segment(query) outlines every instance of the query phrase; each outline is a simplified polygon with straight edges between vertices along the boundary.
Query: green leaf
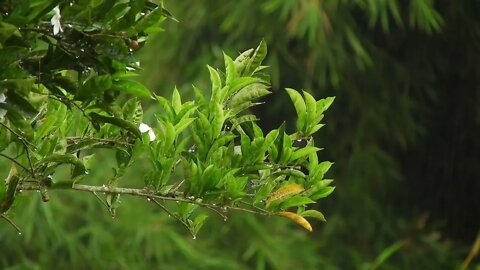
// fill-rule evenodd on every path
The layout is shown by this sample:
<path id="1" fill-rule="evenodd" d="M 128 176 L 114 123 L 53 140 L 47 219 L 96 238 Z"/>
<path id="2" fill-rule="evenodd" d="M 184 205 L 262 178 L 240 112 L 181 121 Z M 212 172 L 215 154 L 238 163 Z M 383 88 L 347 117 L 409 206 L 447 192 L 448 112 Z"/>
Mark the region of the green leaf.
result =
<path id="1" fill-rule="evenodd" d="M 212 132 L 213 138 L 220 136 L 222 130 L 224 125 L 225 117 L 222 105 L 216 102 L 214 102 L 213 104 L 212 102 L 213 108 L 213 117 L 211 126 L 212 128 Z"/>
<path id="2" fill-rule="evenodd" d="M 256 204 L 266 199 L 272 191 L 275 186 L 275 183 L 273 182 L 268 182 L 260 187 L 255 193 L 254 199 L 253 200 L 253 204 Z"/>
<path id="3" fill-rule="evenodd" d="M 74 79 L 69 76 L 58 76 L 53 79 L 53 82 L 69 93 L 74 95 L 77 93 L 78 87 L 78 83 Z M 50 89 L 51 86 L 56 87 L 53 85 L 45 85 Z"/>
<path id="4" fill-rule="evenodd" d="M 13 90 L 9 90 L 6 94 L 9 105 L 14 105 L 23 112 L 32 116 L 38 114 L 38 112 L 36 108 L 26 99 L 22 96 L 18 94 L 18 92 Z"/>
<path id="5" fill-rule="evenodd" d="M 286 90 L 290 97 L 293 103 L 298 116 L 297 125 L 297 129 L 303 134 L 305 130 L 306 126 L 306 105 L 300 93 L 299 93 L 295 90 L 290 88 L 286 88 Z"/>
<path id="6" fill-rule="evenodd" d="M 315 201 L 310 198 L 302 196 L 295 196 L 285 200 L 281 203 L 279 207 L 282 209 L 287 209 L 293 207 L 302 206 L 315 203 Z"/>
<path id="7" fill-rule="evenodd" d="M 328 196 L 335 190 L 335 187 L 331 187 L 329 186 L 320 189 L 311 195 L 308 196 L 313 200 L 317 200 Z M 308 194 L 310 193 L 309 191 Z"/>
<path id="8" fill-rule="evenodd" d="M 304 217 L 311 217 L 317 219 L 321 221 L 326 222 L 326 220 L 324 216 L 320 211 L 314 210 L 307 210 L 303 212 L 300 214 Z"/>
<path id="9" fill-rule="evenodd" d="M 251 84 L 256 83 L 261 83 L 261 82 L 258 78 L 250 77 L 242 77 L 238 78 L 235 78 L 231 83 L 228 90 L 226 96 L 230 98 L 231 96 L 241 89 Z"/>
<path id="10" fill-rule="evenodd" d="M 204 95 L 204 91 L 198 88 L 194 85 L 193 84 L 193 89 L 195 94 L 195 98 L 197 102 L 200 106 L 207 104 L 207 101 Z"/>
<path id="11" fill-rule="evenodd" d="M 154 96 L 160 105 L 163 109 L 166 114 L 167 118 L 169 121 L 173 121 L 175 117 L 174 116 L 174 110 L 171 105 L 171 104 L 168 100 L 163 97 L 158 95 L 154 95 Z"/>
<path id="12" fill-rule="evenodd" d="M 197 107 L 193 101 L 189 101 L 183 104 L 181 109 L 176 115 L 175 119 L 177 124 L 179 122 L 184 118 L 186 118 L 190 117 Z"/>
<path id="13" fill-rule="evenodd" d="M 132 98 L 127 101 L 123 106 L 122 110 L 123 118 L 128 121 L 132 122 L 136 125 L 138 125 L 142 122 L 143 116 L 143 110 L 140 101 L 136 98 Z"/>
<path id="14" fill-rule="evenodd" d="M 0 50 L 0 63 L 3 63 L 0 67 L 0 71 L 2 71 L 8 68 L 12 63 L 19 62 L 27 53 L 27 49 L 23 47 L 15 46 L 7 46 L 9 47 L 5 47 Z"/>
<path id="15" fill-rule="evenodd" d="M 285 164 L 289 162 L 291 157 L 292 151 L 292 141 L 290 137 L 286 133 L 282 136 L 283 140 L 281 143 L 282 144 L 281 151 L 279 154 L 279 158 L 278 163 L 283 164 Z"/>
<path id="16" fill-rule="evenodd" d="M 3 43 L 11 37 L 12 35 L 17 36 L 21 36 L 21 35 L 17 27 L 14 25 L 4 22 L 0 21 L 0 43 Z"/>
<path id="17" fill-rule="evenodd" d="M 177 136 L 185 129 L 194 121 L 195 121 L 195 118 L 183 118 L 181 121 L 174 126 L 175 132 L 175 136 Z"/>
<path id="18" fill-rule="evenodd" d="M 294 177 L 302 179 L 305 179 L 306 177 L 306 176 L 302 171 L 294 169 L 286 169 L 282 170 L 278 173 L 284 174 L 288 176 Z"/>
<path id="19" fill-rule="evenodd" d="M 279 130 L 277 129 L 273 129 L 275 130 L 271 130 L 265 137 L 265 140 L 263 146 L 263 150 L 264 152 L 270 148 L 277 138 L 279 134 Z"/>
<path id="20" fill-rule="evenodd" d="M 243 115 L 239 117 L 231 118 L 230 121 L 232 124 L 231 130 L 234 130 L 239 126 L 244 123 L 248 122 L 252 122 L 258 120 L 255 115 L 249 114 L 245 115 Z"/>
<path id="21" fill-rule="evenodd" d="M 119 118 L 114 117 L 104 116 L 94 112 L 91 112 L 89 115 L 92 119 L 94 122 L 98 122 L 107 123 L 114 125 L 130 132 L 138 138 L 142 137 L 141 133 L 137 126 L 130 122 Z"/>
<path id="22" fill-rule="evenodd" d="M 46 157 L 42 159 L 35 164 L 35 166 L 37 166 L 48 163 L 52 163 L 63 164 L 68 163 L 73 165 L 74 169 L 72 174 L 72 178 L 73 178 L 79 175 L 87 173 L 84 165 L 82 161 L 75 156 L 71 154 L 53 154 L 51 155 Z"/>
<path id="23" fill-rule="evenodd" d="M 207 156 L 209 156 L 220 147 L 225 145 L 231 141 L 235 138 L 236 138 L 236 135 L 230 134 L 225 134 L 227 135 L 223 135 L 217 138 L 210 148 Z"/>
<path id="24" fill-rule="evenodd" d="M 42 138 L 48 134 L 50 134 L 51 131 L 58 128 L 58 127 L 56 124 L 57 120 L 58 120 L 57 116 L 56 116 L 52 114 L 52 115 L 47 116 L 42 122 L 42 123 L 35 133 L 35 138 L 37 141 Z M 64 119 L 62 118 L 61 118 L 62 120 Z"/>
<path id="25" fill-rule="evenodd" d="M 234 80 L 238 76 L 237 73 L 233 60 L 227 55 L 224 53 L 225 66 L 226 72 L 226 77 L 225 84 L 226 86 L 230 86 Z"/>
<path id="26" fill-rule="evenodd" d="M 329 108 L 335 99 L 335 97 L 329 97 L 327 98 L 318 100 L 316 104 L 316 108 L 317 114 L 321 114 Z"/>
<path id="27" fill-rule="evenodd" d="M 142 18 L 140 20 L 135 26 L 135 29 L 137 33 L 144 32 L 149 33 L 147 34 L 161 31 L 161 28 L 159 28 L 159 24 L 165 19 L 163 8 L 157 7 L 152 11 Z M 128 34 L 132 34 L 134 33 L 130 33 Z"/>
<path id="28" fill-rule="evenodd" d="M 305 97 L 306 109 L 306 134 L 304 135 L 311 135 L 313 132 L 310 131 L 312 126 L 316 124 L 315 122 L 316 110 L 316 101 L 314 97 L 312 95 L 305 91 L 303 91 L 304 99 Z"/>
<path id="29" fill-rule="evenodd" d="M 207 219 L 209 216 L 205 214 L 201 214 L 197 216 L 196 216 L 194 220 L 193 221 L 192 228 L 191 228 L 193 236 L 194 235 L 196 235 L 204 224 Z"/>
<path id="30" fill-rule="evenodd" d="M 112 90 L 116 90 L 118 91 L 127 93 L 140 97 L 150 98 L 151 94 L 149 90 L 141 83 L 137 81 L 132 80 L 120 79 L 114 79 L 112 85 Z"/>
<path id="31" fill-rule="evenodd" d="M 307 146 L 302 148 L 301 148 L 294 151 L 290 159 L 292 161 L 294 161 L 316 152 L 320 150 L 320 148 L 315 147 L 311 146 Z"/>
<path id="32" fill-rule="evenodd" d="M 78 100 L 84 100 L 88 98 L 94 97 L 102 93 L 111 88 L 113 84 L 112 79 L 110 75 L 102 75 L 98 76 L 95 76 L 86 81 L 84 84 L 79 87 L 77 94 L 75 97 Z"/>
<path id="33" fill-rule="evenodd" d="M 15 199 L 15 195 L 19 181 L 20 180 L 16 173 L 15 167 L 11 167 L 13 168 L 13 172 L 12 173 L 12 168 L 9 175 L 7 178 L 5 195 L 3 197 L 2 201 L 0 201 L 0 213 L 4 213 L 8 210 L 9 210 L 13 203 Z M 0 183 L 1 186 L 4 183 Z"/>
<path id="34" fill-rule="evenodd" d="M 121 19 L 130 9 L 130 6 L 126 3 L 117 3 L 114 7 L 110 8 L 106 14 L 105 15 L 103 21 L 106 23 L 113 21 L 114 22 Z"/>
<path id="35" fill-rule="evenodd" d="M 245 73 L 243 72 L 246 66 L 250 59 L 250 57 L 254 49 L 249 49 L 239 55 L 234 61 L 235 68 L 239 75 Z"/>
<path id="36" fill-rule="evenodd" d="M 271 92 L 267 90 L 267 86 L 263 84 L 259 83 L 252 83 L 243 88 L 233 95 L 228 103 L 229 107 L 233 108 L 247 102 L 252 102 L 270 93 Z"/>
<path id="37" fill-rule="evenodd" d="M 259 45 L 256 49 L 253 55 L 250 60 L 247 64 L 243 73 L 243 75 L 249 76 L 252 75 L 255 71 L 261 64 L 265 57 L 267 53 L 267 46 L 265 40 L 262 40 Z"/>
<path id="38" fill-rule="evenodd" d="M 405 246 L 406 242 L 406 240 L 399 240 L 394 243 L 386 248 L 377 256 L 370 269 L 379 269 L 380 266 L 393 255 L 397 252 L 403 247 Z"/>
<path id="39" fill-rule="evenodd" d="M 182 107 L 182 103 L 180 94 L 177 88 L 175 86 L 172 96 L 172 106 L 176 114 L 177 114 L 181 111 Z"/>
<path id="40" fill-rule="evenodd" d="M 222 87 L 221 79 L 219 73 L 214 69 L 211 66 L 207 65 L 208 71 L 209 69 L 211 83 L 212 85 L 212 94 L 211 101 L 223 102 L 220 99 L 219 101 L 220 91 Z"/>
<path id="41" fill-rule="evenodd" d="M 176 138 L 176 133 L 175 128 L 171 122 L 165 121 L 159 121 L 160 124 L 163 130 L 163 142 L 161 142 L 164 148 L 162 149 L 166 150 L 171 148 L 174 146 L 174 142 Z"/>

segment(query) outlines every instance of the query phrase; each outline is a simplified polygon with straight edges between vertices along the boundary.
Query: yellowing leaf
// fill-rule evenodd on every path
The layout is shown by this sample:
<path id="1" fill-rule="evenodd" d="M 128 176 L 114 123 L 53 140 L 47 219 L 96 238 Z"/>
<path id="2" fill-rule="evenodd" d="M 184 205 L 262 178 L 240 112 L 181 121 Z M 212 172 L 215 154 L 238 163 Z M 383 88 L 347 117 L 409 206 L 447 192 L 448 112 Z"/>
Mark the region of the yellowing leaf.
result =
<path id="1" fill-rule="evenodd" d="M 266 202 L 266 207 L 270 207 L 268 206 L 274 201 L 282 200 L 303 192 L 304 190 L 303 186 L 302 186 L 298 184 L 290 184 L 283 186 L 278 189 L 272 193 L 269 197 Z"/>
<path id="2" fill-rule="evenodd" d="M 303 217 L 302 216 L 292 212 L 277 212 L 276 215 L 287 218 L 295 222 L 310 232 L 314 231 L 313 230 L 311 224 Z"/>

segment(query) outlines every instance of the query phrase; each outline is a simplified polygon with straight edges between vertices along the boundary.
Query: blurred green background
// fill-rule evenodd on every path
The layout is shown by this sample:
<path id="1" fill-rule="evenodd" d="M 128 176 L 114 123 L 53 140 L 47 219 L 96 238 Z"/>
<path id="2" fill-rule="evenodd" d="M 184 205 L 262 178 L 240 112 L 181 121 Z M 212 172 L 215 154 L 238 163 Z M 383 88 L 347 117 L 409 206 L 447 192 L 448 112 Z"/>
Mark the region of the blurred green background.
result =
<path id="1" fill-rule="evenodd" d="M 141 51 L 140 59 L 144 70 L 140 79 L 158 94 L 170 95 L 175 84 L 186 96 L 194 97 L 190 85 L 208 86 L 208 72 L 205 66 L 223 67 L 222 51 L 233 56 L 256 45 L 263 38 L 267 41 L 269 52 L 266 62 L 269 66 L 274 93 L 268 97 L 266 105 L 255 107 L 265 130 L 278 126 L 285 119 L 290 126 L 294 123 L 295 114 L 283 87 L 309 90 L 317 98 L 336 95 L 336 101 L 326 115 L 326 126 L 319 133 L 318 142 L 326 149 L 320 152 L 320 159 L 335 161 L 329 176 L 335 179 L 336 191 L 317 207 L 326 214 L 328 222 L 314 224 L 314 232 L 310 234 L 290 222 L 277 218 L 256 217 L 244 214 L 232 214 L 227 222 L 213 215 L 195 241 L 188 232 L 154 205 L 138 198 L 125 198 L 113 220 L 98 200 L 86 194 L 52 192 L 49 204 L 41 203 L 38 194 L 27 194 L 22 198 L 24 206 L 16 210 L 14 218 L 24 232 L 19 236 L 4 222 L 0 223 L 0 268 L 5 269 L 458 269 L 468 253 L 480 228 L 480 2 L 475 0 L 451 1 L 415 0 L 268 0 L 214 1 L 210 0 L 178 1 L 169 0 L 164 4 L 180 22 L 165 22 L 165 32 L 152 37 Z M 105 171 L 94 172 L 92 178 L 110 174 L 108 159 L 104 157 Z M 471 263 L 468 269 L 480 269 L 478 256 Z M 132 185 L 141 181 L 131 172 Z M 147 116 L 157 109 L 150 107 Z"/>

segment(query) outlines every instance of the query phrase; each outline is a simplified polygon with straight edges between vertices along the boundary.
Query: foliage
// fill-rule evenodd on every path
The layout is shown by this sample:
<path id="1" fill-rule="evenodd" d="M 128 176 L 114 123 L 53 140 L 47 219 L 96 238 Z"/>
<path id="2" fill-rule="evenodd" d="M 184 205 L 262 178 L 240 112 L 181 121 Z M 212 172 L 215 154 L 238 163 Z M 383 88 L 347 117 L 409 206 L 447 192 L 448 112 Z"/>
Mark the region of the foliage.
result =
<path id="1" fill-rule="evenodd" d="M 132 54 L 147 40 L 148 34 L 160 31 L 160 23 L 167 17 L 174 19 L 163 6 L 144 1 L 107 1 L 68 3 L 56 1 L 2 3 L 1 56 L 5 62 L 0 74 L 5 98 L 2 104 L 5 114 L 2 120 L 2 155 L 11 165 L 5 184 L 1 186 L 0 209 L 3 218 L 16 226 L 8 216 L 20 191 L 38 190 L 45 202 L 50 200 L 48 192 L 52 190 L 73 190 L 91 192 L 100 199 L 114 218 L 120 203 L 120 196 L 126 194 L 145 197 L 188 228 L 194 238 L 209 215 L 197 211 L 198 207 L 208 208 L 225 219 L 230 209 L 265 215 L 277 215 L 288 218 L 312 232 L 312 227 L 304 217 L 315 218 L 325 221 L 324 215 L 316 210 L 306 210 L 308 205 L 329 195 L 334 189 L 324 177 L 330 166 L 330 162 L 318 162 L 317 152 L 312 135 L 320 129 L 324 111 L 331 105 L 333 98 L 317 100 L 305 91 L 302 96 L 293 89 L 286 89 L 298 111 L 298 132 L 288 133 L 283 125 L 266 133 L 257 124 L 255 115 L 244 112 L 251 107 L 262 103 L 257 100 L 268 94 L 269 80 L 261 64 L 267 53 L 266 43 L 262 41 L 256 49 L 247 50 L 234 59 L 224 54 L 225 72 L 209 67 L 211 86 L 208 97 L 205 91 L 195 87 L 195 100 L 183 101 L 179 90 L 175 88 L 170 99 L 150 92 L 145 86 L 133 79 L 140 65 Z M 89 172 L 98 167 L 106 169 L 98 155 L 103 151 L 115 156 L 116 163 L 112 168 L 113 172 L 98 183 L 89 183 Z M 153 129 L 143 122 L 143 109 L 139 98 L 153 99 L 163 111 L 155 115 L 156 120 Z M 144 185 L 126 188 L 129 182 L 125 175 L 136 162 L 148 163 L 143 170 Z"/>
<path id="2" fill-rule="evenodd" d="M 307 1 L 227 1 L 221 5 L 209 0 L 192 2 L 170 1 L 169 7 L 181 23 L 167 23 L 168 39 L 160 35 L 155 38 L 155 47 L 143 50 L 149 58 L 148 71 L 143 76 L 150 87 L 167 88 L 172 77 L 178 86 L 195 81 L 198 86 L 207 84 L 194 68 L 204 61 L 214 62 L 223 51 L 235 52 L 236 48 L 249 46 L 262 36 L 270 44 L 269 53 L 265 61 L 272 76 L 272 92 L 287 87 L 314 89 L 317 96 L 336 95 L 336 105 L 331 110 L 328 125 L 319 136 L 320 141 L 330 147 L 319 154 L 323 157 L 337 161 L 333 169 L 339 193 L 324 202 L 330 211 L 328 223 L 317 235 L 327 248 L 317 247 L 317 256 L 330 263 L 328 269 L 352 269 L 367 268 L 381 261 L 380 269 L 448 269 L 457 267 L 465 257 L 478 228 L 476 213 L 479 209 L 478 182 L 479 143 L 476 135 L 479 131 L 478 80 L 479 8 L 477 1 Z M 266 107 L 255 108 L 264 127 L 274 127 L 292 114 L 294 107 L 279 95 Z M 405 243 L 399 250 L 387 248 L 400 242 Z M 162 47 L 162 54 L 148 54 L 157 47 Z M 386 251 L 397 250 L 390 256 L 380 256 Z"/>

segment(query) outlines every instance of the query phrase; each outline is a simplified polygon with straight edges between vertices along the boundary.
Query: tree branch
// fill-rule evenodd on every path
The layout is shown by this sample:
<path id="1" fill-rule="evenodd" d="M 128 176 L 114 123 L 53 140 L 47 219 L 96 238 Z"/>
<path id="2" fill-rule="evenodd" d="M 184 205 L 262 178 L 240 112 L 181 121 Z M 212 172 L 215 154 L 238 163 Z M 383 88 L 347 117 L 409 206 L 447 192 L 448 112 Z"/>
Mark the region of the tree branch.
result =
<path id="1" fill-rule="evenodd" d="M 159 195 L 150 190 L 144 188 L 142 189 L 133 188 L 111 187 L 105 185 L 99 186 L 79 184 L 54 184 L 50 187 L 34 182 L 25 182 L 18 185 L 18 190 L 28 191 L 29 190 L 43 190 L 47 189 L 54 190 L 56 189 L 82 191 L 96 193 L 100 192 L 105 193 L 122 194 L 161 200 L 169 201 L 182 202 L 194 204 L 211 209 L 216 207 L 216 205 L 205 203 L 195 199 L 183 197 L 180 192 L 170 193 Z M 234 206 L 226 205 L 222 208 L 233 210 L 240 211 L 262 215 L 272 215 L 269 211 L 260 208 L 252 209 L 245 208 Z"/>

